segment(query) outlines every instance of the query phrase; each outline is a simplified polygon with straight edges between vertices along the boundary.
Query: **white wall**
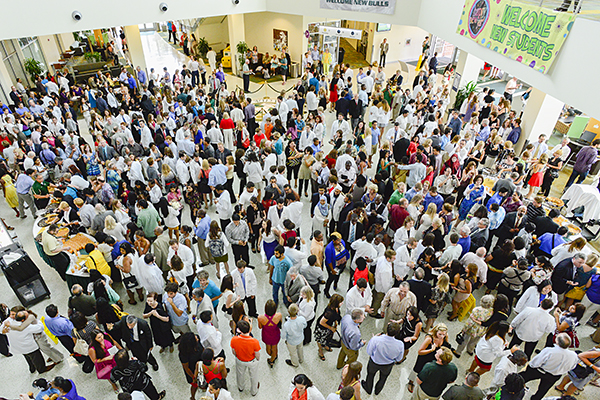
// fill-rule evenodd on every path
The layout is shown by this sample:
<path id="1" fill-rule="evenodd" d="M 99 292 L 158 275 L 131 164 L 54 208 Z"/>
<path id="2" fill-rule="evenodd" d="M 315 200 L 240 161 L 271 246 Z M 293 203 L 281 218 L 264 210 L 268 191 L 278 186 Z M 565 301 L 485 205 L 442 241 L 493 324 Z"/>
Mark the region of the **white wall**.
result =
<path id="1" fill-rule="evenodd" d="M 424 38 L 428 33 L 419 27 L 413 26 L 392 25 L 391 30 L 386 32 L 374 32 L 373 37 L 373 53 L 371 59 L 371 63 L 379 61 L 380 53 L 380 45 L 386 37 L 389 44 L 389 51 L 386 58 L 386 63 L 400 60 L 404 61 L 408 61 L 417 59 L 421 53 L 421 44 Z M 411 40 L 410 45 L 406 45 L 407 38 Z"/>
<path id="2" fill-rule="evenodd" d="M 244 15 L 245 33 L 246 44 L 250 47 L 257 46 L 259 53 L 269 52 L 272 56 L 276 50 L 273 47 L 273 29 L 284 30 L 288 32 L 288 46 L 292 61 L 300 62 L 303 50 L 303 37 L 305 29 L 303 16 L 266 12 L 250 13 Z"/>
<path id="3" fill-rule="evenodd" d="M 41 0 L 28 0 L 26 4 L 26 18 L 23 17 L 25 3 L 18 1 L 5 1 L 0 16 L 0 39 L 15 38 L 108 27 L 134 25 L 143 23 L 195 18 L 261 11 L 265 11 L 265 0 L 244 0 L 235 6 L 231 0 L 164 0 L 168 5 L 168 12 L 162 12 L 159 8 L 160 0 L 153 1 L 143 0 L 110 0 L 96 1 L 62 0 L 55 1 Z M 80 11 L 83 18 L 79 21 L 72 20 L 71 13 L 76 10 Z"/>
<path id="4" fill-rule="evenodd" d="M 558 57 L 549 73 L 545 75 L 491 50 L 484 48 L 473 41 L 456 33 L 458 21 L 463 9 L 464 1 L 432 0 L 421 0 L 421 11 L 417 25 L 422 28 L 493 65 L 526 82 L 530 85 L 562 101 L 579 109 L 589 115 L 600 116 L 600 103 L 597 98 L 600 91 L 600 76 L 594 72 L 594 66 L 600 65 L 600 50 L 596 41 L 591 39 L 600 37 L 600 22 L 578 18 L 562 48 Z"/>
<path id="5" fill-rule="evenodd" d="M 222 23 L 203 24 L 199 25 L 195 33 L 197 38 L 205 37 L 208 42 L 209 46 L 213 48 L 217 52 L 225 48 L 226 44 L 229 43 L 228 24 L 226 16 Z"/>

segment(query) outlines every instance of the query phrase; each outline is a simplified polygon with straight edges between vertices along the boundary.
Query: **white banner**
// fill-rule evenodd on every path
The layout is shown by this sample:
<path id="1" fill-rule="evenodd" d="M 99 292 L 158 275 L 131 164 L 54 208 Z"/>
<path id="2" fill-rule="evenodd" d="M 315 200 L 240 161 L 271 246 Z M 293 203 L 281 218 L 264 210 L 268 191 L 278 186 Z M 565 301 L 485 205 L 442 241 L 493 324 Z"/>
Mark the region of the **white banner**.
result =
<path id="1" fill-rule="evenodd" d="M 392 15 L 395 11 L 396 0 L 320 0 L 320 4 L 321 8 L 328 9 L 352 11 L 367 12 Z"/>

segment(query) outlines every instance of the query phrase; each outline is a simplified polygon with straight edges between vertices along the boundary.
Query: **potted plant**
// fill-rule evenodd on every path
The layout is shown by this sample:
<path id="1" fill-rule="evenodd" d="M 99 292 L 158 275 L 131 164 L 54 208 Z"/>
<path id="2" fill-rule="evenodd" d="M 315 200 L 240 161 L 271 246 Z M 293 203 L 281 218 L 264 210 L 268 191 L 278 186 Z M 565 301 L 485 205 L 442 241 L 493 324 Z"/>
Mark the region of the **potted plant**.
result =
<path id="1" fill-rule="evenodd" d="M 244 63 L 246 55 L 250 49 L 249 48 L 247 44 L 243 41 L 237 44 L 236 49 L 237 47 L 238 59 L 239 69 L 241 72 Z"/>
<path id="2" fill-rule="evenodd" d="M 33 58 L 26 58 L 24 61 L 24 67 L 27 72 L 30 76 L 32 82 L 35 82 L 35 77 L 43 74 L 44 70 L 40 61 L 36 60 Z"/>
<path id="3" fill-rule="evenodd" d="M 463 87 L 459 89 L 456 95 L 454 106 L 455 109 L 459 109 L 463 103 L 471 94 L 472 93 L 476 93 L 477 91 L 477 85 L 475 81 L 470 81 Z"/>
<path id="4" fill-rule="evenodd" d="M 205 37 L 201 37 L 203 38 L 198 39 L 197 47 L 197 51 L 203 59 L 204 58 L 205 58 L 208 51 L 209 51 L 209 47 L 208 42 Z"/>
<path id="5" fill-rule="evenodd" d="M 98 52 L 88 52 L 84 54 L 84 56 L 85 60 L 89 62 L 100 62 L 102 59 L 102 57 L 100 53 Z"/>

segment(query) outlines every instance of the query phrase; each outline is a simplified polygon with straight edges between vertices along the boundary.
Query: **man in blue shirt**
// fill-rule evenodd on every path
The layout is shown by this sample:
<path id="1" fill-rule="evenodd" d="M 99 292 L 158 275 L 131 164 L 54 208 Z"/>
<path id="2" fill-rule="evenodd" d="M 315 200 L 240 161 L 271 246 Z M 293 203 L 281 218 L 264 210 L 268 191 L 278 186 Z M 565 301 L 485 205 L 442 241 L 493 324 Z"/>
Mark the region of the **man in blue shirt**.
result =
<path id="1" fill-rule="evenodd" d="M 394 364 L 398 362 L 402 361 L 404 353 L 404 343 L 394 338 L 400 332 L 400 324 L 393 322 L 388 324 L 386 331 L 386 335 L 379 334 L 371 339 L 367 346 L 367 352 L 370 356 L 367 368 L 367 376 L 365 380 L 361 381 L 361 385 L 366 392 L 371 395 L 373 388 L 374 379 L 377 372 L 379 372 L 379 379 L 375 386 L 375 395 L 378 395 L 382 390 Z"/>
<path id="2" fill-rule="evenodd" d="M 468 226 L 464 225 L 460 228 L 459 232 L 459 236 L 460 236 L 458 243 L 462 248 L 461 258 L 467 253 L 470 251 L 471 244 L 470 229 Z"/>
<path id="3" fill-rule="evenodd" d="M 137 69 L 137 78 L 140 84 L 142 85 L 146 85 L 147 81 L 147 77 L 146 72 L 142 70 L 140 66 L 138 66 Z"/>
<path id="4" fill-rule="evenodd" d="M 197 288 L 199 287 L 203 289 L 204 293 L 210 297 L 213 305 L 213 309 L 216 310 L 219 303 L 219 300 L 222 294 L 219 288 L 213 281 L 209 279 L 209 273 L 205 270 L 201 270 L 197 275 L 197 279 L 192 283 L 192 288 Z"/>
<path id="5" fill-rule="evenodd" d="M 188 306 L 186 299 L 182 294 L 178 292 L 179 287 L 177 283 L 173 282 L 166 283 L 165 290 L 167 296 L 163 296 L 163 302 L 168 313 L 173 332 L 183 334 L 191 331 L 188 325 L 188 315 L 186 311 Z M 153 365 L 155 371 L 158 369 L 158 365 Z M 151 358 L 151 353 L 148 360 L 152 364 Z"/>
<path id="6" fill-rule="evenodd" d="M 340 326 L 341 326 L 340 337 L 341 335 L 341 347 L 337 362 L 337 369 L 342 369 L 344 365 L 349 364 L 357 360 L 359 353 L 359 349 L 364 346 L 366 342 L 361 338 L 360 325 L 365 320 L 365 314 L 363 308 L 356 308 L 342 318 Z"/>
<path id="7" fill-rule="evenodd" d="M 482 120 L 481 124 L 481 128 L 480 132 L 476 135 L 476 139 L 475 141 L 476 143 L 480 141 L 487 141 L 488 138 L 490 134 L 489 120 L 487 118 Z"/>
<path id="8" fill-rule="evenodd" d="M 462 126 L 462 122 L 460 118 L 459 119 L 459 114 L 457 110 L 453 110 L 452 113 L 452 117 L 450 121 L 448 122 L 447 126 L 452 129 L 452 137 L 457 136 L 455 135 L 461 134 L 460 133 Z"/>
<path id="9" fill-rule="evenodd" d="M 507 188 L 502 187 L 502 188 L 497 189 L 499 190 L 491 196 L 486 205 L 488 212 L 491 210 L 491 206 L 496 203 L 497 204 L 501 205 L 502 203 L 505 199 L 509 192 Z"/>
<path id="10" fill-rule="evenodd" d="M 441 211 L 442 207 L 444 203 L 444 200 L 442 196 L 438 194 L 437 188 L 435 186 L 431 186 L 427 194 L 424 199 L 424 201 L 423 206 L 426 211 L 430 203 L 436 204 L 437 209 L 436 207 L 437 212 Z"/>
<path id="11" fill-rule="evenodd" d="M 208 185 L 214 190 L 215 187 L 219 185 L 224 185 L 227 183 L 227 179 L 226 175 L 228 168 L 224 164 L 219 164 L 215 158 L 211 157 L 208 161 L 211 167 L 209 174 L 208 181 Z"/>
<path id="12" fill-rule="evenodd" d="M 540 243 L 538 250 L 539 250 L 537 255 L 544 255 L 550 258 L 552 255 L 551 253 L 553 249 L 562 244 L 566 242 L 564 238 L 567 235 L 568 231 L 567 227 L 561 226 L 556 233 L 552 233 L 548 232 L 543 234 L 539 239 Z"/>
<path id="13" fill-rule="evenodd" d="M 72 330 L 75 328 L 70 320 L 59 314 L 57 306 L 53 304 L 49 304 L 45 309 L 47 316 L 44 320 L 44 322 L 47 328 L 61 343 L 69 352 L 70 354 L 74 354 L 74 342 L 72 336 Z"/>
<path id="14" fill-rule="evenodd" d="M 17 193 L 18 201 L 18 210 L 19 214 L 22 219 L 26 218 L 24 204 L 27 203 L 32 214 L 35 219 L 36 209 L 33 197 L 30 192 L 31 189 L 35 181 L 30 177 L 35 171 L 32 169 L 27 169 L 26 171 L 19 174 L 16 181 L 15 185 Z"/>
<path id="15" fill-rule="evenodd" d="M 207 238 L 209 231 L 211 222 L 211 218 L 206 213 L 205 209 L 200 209 L 198 212 L 198 217 L 199 219 L 198 224 L 195 229 L 195 233 L 197 237 L 198 245 L 198 249 L 201 261 L 201 267 L 209 264 L 213 264 L 214 260 L 212 256 L 205 246 L 205 242 Z"/>
<path id="16" fill-rule="evenodd" d="M 280 288 L 283 296 L 283 301 L 287 308 L 289 304 L 285 292 L 285 288 L 284 286 L 287 273 L 293 264 L 289 257 L 285 256 L 285 250 L 283 246 L 279 245 L 274 249 L 274 254 L 269 261 L 269 283 L 272 284 L 273 299 L 277 305 L 279 300 L 278 296 Z"/>
<path id="17" fill-rule="evenodd" d="M 309 81 L 309 87 L 312 86 L 316 87 L 315 88 L 315 93 L 318 93 L 319 89 L 319 81 L 316 76 L 313 76 Z"/>

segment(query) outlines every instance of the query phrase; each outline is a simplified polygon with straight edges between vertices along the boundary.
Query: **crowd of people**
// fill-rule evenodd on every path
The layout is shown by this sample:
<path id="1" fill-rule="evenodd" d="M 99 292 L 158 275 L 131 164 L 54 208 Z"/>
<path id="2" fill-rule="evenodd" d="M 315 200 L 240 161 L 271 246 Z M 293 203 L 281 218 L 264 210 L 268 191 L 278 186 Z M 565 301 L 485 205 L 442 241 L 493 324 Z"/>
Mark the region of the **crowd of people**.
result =
<path id="1" fill-rule="evenodd" d="M 259 367 L 288 368 L 278 361 L 279 344 L 285 343 L 284 362 L 293 369 L 314 356 L 328 369 L 327 354 L 338 348 L 336 366 L 341 372 L 341 383 L 317 389 L 307 375 L 292 373 L 289 399 L 315 399 L 348 400 L 381 393 L 393 368 L 410 368 L 407 388 L 413 399 L 524 399 L 528 382 L 539 382 L 532 400 L 541 400 L 553 387 L 567 399 L 596 381 L 600 368 L 600 348 L 579 348 L 578 326 L 587 323 L 598 328 L 600 301 L 598 258 L 582 237 L 568 238 L 568 230 L 555 222 L 558 209 L 545 210 L 545 201 L 570 151 L 566 139 L 550 150 L 542 133 L 519 153 L 513 150 L 521 135 L 520 120 L 511 107 L 514 81 L 499 99 L 490 88 L 468 97 L 458 109 L 450 109 L 448 80 L 434 68 L 420 71 L 410 84 L 399 72 L 388 78 L 377 65 L 354 72 L 348 64 L 332 66 L 308 52 L 304 72 L 287 97 L 283 92 L 259 119 L 252 99 L 239 90 L 228 91 L 222 69 L 211 68 L 211 80 L 199 79 L 199 63 L 195 58 L 172 75 L 124 68 L 119 77 L 98 74 L 79 87 L 67 72 L 44 78 L 34 90 L 21 92 L 13 86 L 10 105 L 2 104 L 0 177 L 6 202 L 22 220 L 53 204 L 58 218 L 41 233 L 41 244 L 50 266 L 65 280 L 74 256 L 57 233 L 64 226 L 72 234 L 84 232 L 96 239 L 85 246 L 85 265 L 90 277 L 88 286 L 72 285 L 68 304 L 46 304 L 43 317 L 23 307 L 2 305 L 1 355 L 23 355 L 32 373 L 49 371 L 66 358 L 47 338 L 51 336 L 82 365 L 82 370 L 107 381 L 120 400 L 138 399 L 142 391 L 150 400 L 163 399 L 167 393 L 156 388 L 149 366 L 158 371 L 157 354 L 178 352 L 192 400 L 200 389 L 210 399 L 230 400 L 233 386 L 254 396 L 270 389 L 259 382 Z M 34 381 L 41 394 L 79 400 L 75 381 L 61 377 Z M 583 181 L 600 144 L 597 140 L 578 154 L 573 180 Z M 462 357 L 473 358 L 462 380 L 453 359 Z M 378 320 L 375 336 L 360 329 L 366 318 Z M 480 378 L 494 367 L 492 385 L 479 387 Z M 448 336 L 450 323 L 462 326 L 455 339 Z M 417 356 L 413 366 L 405 361 L 412 347 Z M 358 359 L 361 351 L 369 356 L 366 367 Z M 497 178 L 491 188 L 483 184 L 493 175 Z"/>

